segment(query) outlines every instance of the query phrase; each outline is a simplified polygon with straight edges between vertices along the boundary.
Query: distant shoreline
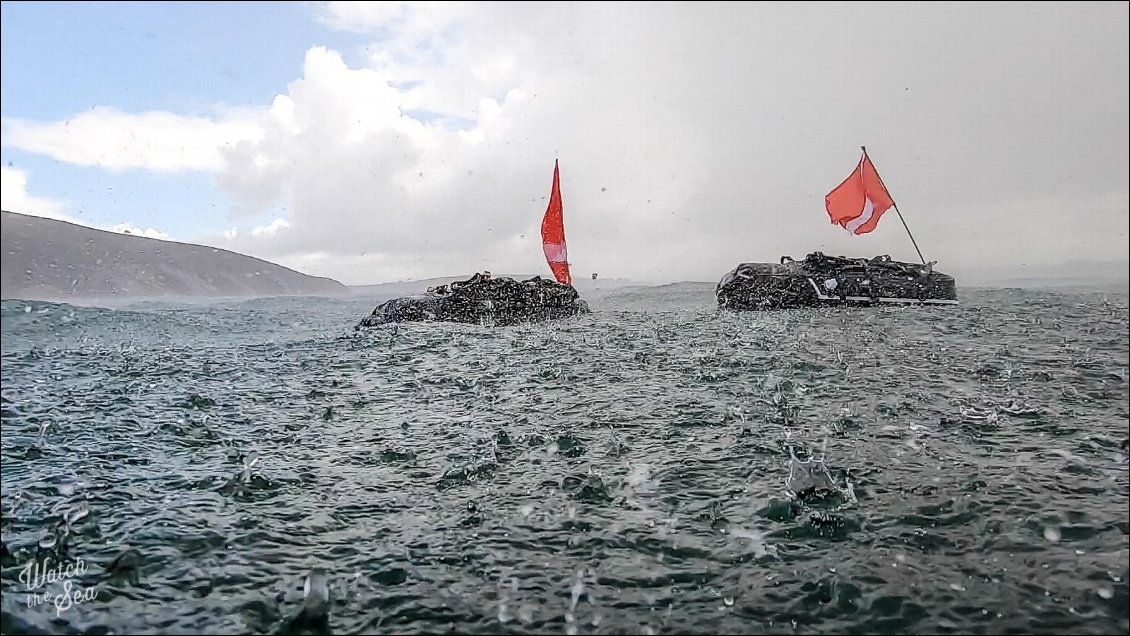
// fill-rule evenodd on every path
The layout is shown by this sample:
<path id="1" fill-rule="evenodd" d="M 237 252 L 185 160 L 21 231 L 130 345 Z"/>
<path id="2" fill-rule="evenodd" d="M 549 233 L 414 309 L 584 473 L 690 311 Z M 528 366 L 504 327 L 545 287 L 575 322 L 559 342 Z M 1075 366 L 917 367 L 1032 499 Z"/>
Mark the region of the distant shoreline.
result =
<path id="1" fill-rule="evenodd" d="M 0 297 L 88 303 L 125 302 L 153 299 L 208 297 L 213 298 L 234 297 L 241 298 L 348 294 L 348 288 L 336 280 L 308 275 L 272 262 L 217 247 L 157 239 L 96 229 L 64 221 L 2 211 L 2 281 Z"/>

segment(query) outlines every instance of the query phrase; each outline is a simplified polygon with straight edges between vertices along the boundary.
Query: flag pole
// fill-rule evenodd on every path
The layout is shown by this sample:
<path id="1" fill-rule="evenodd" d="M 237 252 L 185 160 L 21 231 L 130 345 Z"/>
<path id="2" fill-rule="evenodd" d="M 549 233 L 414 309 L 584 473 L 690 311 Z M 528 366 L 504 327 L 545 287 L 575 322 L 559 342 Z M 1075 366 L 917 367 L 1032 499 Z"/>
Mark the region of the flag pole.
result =
<path id="1" fill-rule="evenodd" d="M 880 183 L 891 199 L 892 205 L 898 215 L 912 242 L 923 264 L 927 263 L 913 236 L 902 214 L 884 182 L 876 169 L 875 173 Z M 867 159 L 870 159 L 865 146 L 861 146 L 862 152 Z"/>

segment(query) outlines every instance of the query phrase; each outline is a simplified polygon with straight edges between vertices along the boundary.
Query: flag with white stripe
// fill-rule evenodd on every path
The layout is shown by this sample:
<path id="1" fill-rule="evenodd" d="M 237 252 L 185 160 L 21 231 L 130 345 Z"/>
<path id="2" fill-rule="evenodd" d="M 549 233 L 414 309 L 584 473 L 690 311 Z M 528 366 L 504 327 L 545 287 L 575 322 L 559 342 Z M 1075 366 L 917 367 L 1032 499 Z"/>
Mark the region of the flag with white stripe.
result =
<path id="1" fill-rule="evenodd" d="M 832 223 L 840 225 L 850 232 L 857 235 L 868 233 L 874 230 L 883 214 L 893 205 L 893 200 L 884 186 L 868 156 L 864 153 L 852 174 L 826 196 L 826 208 Z"/>

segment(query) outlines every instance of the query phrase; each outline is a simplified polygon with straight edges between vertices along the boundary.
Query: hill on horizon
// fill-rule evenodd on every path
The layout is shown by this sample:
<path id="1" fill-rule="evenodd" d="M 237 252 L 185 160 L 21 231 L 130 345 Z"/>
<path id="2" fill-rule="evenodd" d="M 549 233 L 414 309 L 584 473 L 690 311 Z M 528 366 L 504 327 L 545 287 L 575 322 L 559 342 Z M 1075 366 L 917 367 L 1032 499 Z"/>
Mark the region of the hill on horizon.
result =
<path id="1" fill-rule="evenodd" d="M 3 253 L 0 257 L 0 296 L 7 299 L 66 301 L 184 297 L 245 297 L 349 294 L 348 288 L 334 279 L 310 276 L 271 262 L 219 248 L 104 231 L 63 221 L 5 211 L 1 211 Z"/>

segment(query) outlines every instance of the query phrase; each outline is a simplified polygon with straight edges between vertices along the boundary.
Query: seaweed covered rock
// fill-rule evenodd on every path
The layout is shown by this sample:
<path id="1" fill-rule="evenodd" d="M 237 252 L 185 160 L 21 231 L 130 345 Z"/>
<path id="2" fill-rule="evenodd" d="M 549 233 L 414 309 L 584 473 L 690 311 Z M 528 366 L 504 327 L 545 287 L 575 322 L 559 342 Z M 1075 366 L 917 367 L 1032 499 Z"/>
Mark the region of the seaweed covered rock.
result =
<path id="1" fill-rule="evenodd" d="M 473 278 L 432 289 L 424 294 L 393 299 L 377 306 L 370 316 L 363 319 L 357 327 L 369 327 L 396 322 L 423 321 L 441 321 L 496 325 L 500 326 L 562 318 L 591 312 L 573 287 L 537 277 L 522 281 L 506 278 L 485 278 L 477 273 Z"/>
<path id="2" fill-rule="evenodd" d="M 800 262 L 783 256 L 780 263 L 743 263 L 723 277 L 716 289 L 719 306 L 727 309 L 744 310 L 777 309 L 842 304 L 914 303 L 933 304 L 957 304 L 956 284 L 951 276 L 933 270 L 933 264 L 920 264 L 895 261 L 888 256 L 880 256 L 870 259 L 827 256 L 816 251 Z"/>

